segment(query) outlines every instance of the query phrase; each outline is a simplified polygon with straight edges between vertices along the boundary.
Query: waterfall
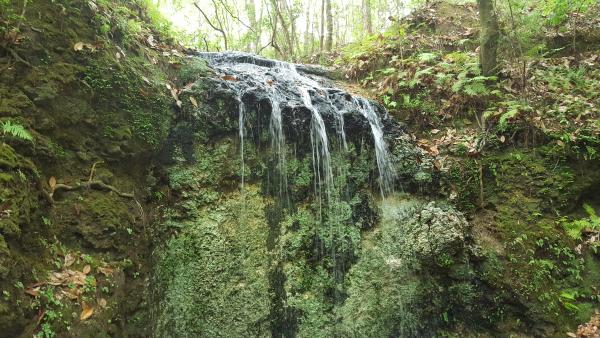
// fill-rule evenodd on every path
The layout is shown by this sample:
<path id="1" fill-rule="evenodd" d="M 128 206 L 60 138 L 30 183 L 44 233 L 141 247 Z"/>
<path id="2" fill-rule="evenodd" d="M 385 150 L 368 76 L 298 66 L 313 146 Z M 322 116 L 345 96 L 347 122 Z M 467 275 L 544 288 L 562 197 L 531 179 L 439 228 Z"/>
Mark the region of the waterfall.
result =
<path id="1" fill-rule="evenodd" d="M 311 125 L 311 142 L 313 157 L 313 164 L 318 184 L 318 187 L 325 190 L 329 202 L 331 195 L 331 190 L 333 187 L 333 176 L 331 164 L 331 159 L 327 135 L 325 125 L 322 117 L 318 110 L 313 106 L 310 94 L 307 88 L 303 87 L 299 87 L 304 105 L 312 112 Z"/>
<path id="2" fill-rule="evenodd" d="M 354 99 L 361 113 L 368 121 L 371 127 L 375 148 L 376 157 L 379 174 L 380 187 L 382 198 L 393 192 L 393 185 L 396 178 L 396 174 L 391 161 L 383 135 L 383 127 L 380 118 L 369 101 L 365 99 Z"/>
<path id="3" fill-rule="evenodd" d="M 286 166 L 285 141 L 283 131 L 281 109 L 280 103 L 276 96 L 274 89 L 271 100 L 271 113 L 269 129 L 271 140 L 271 147 L 273 152 L 277 157 L 277 170 L 279 174 L 279 197 L 287 202 L 288 195 L 287 192 L 287 177 Z"/>
<path id="4" fill-rule="evenodd" d="M 242 100 L 242 95 L 240 94 L 237 99 L 238 103 L 238 118 L 240 145 L 241 167 L 241 189 L 243 190 L 244 186 L 245 174 L 244 147 L 244 117 L 245 109 L 244 104 Z"/>
<path id="5" fill-rule="evenodd" d="M 394 191 L 396 176 L 383 135 L 383 126 L 378 113 L 368 100 L 352 96 L 343 91 L 333 88 L 321 78 L 309 75 L 304 72 L 311 67 L 291 63 L 266 59 L 252 54 L 237 52 L 227 52 L 223 53 L 200 53 L 222 77 L 235 80 L 224 80 L 222 84 L 235 92 L 239 103 L 239 129 L 241 160 L 241 185 L 243 190 L 245 181 L 244 140 L 245 108 L 241 94 L 252 96 L 257 100 L 267 100 L 271 102 L 271 115 L 269 123 L 269 135 L 271 139 L 271 148 L 275 156 L 280 198 L 287 198 L 286 149 L 281 107 L 282 103 L 293 106 L 290 102 L 296 102 L 308 108 L 311 112 L 310 133 L 315 181 L 315 190 L 325 195 L 326 201 L 330 199 L 333 186 L 333 177 L 330 150 L 323 115 L 332 116 L 339 139 L 341 150 L 348 151 L 345 127 L 345 115 L 357 112 L 368 121 L 372 133 L 379 177 L 380 193 L 384 198 Z M 313 102 L 309 90 L 320 94 L 321 100 Z"/>

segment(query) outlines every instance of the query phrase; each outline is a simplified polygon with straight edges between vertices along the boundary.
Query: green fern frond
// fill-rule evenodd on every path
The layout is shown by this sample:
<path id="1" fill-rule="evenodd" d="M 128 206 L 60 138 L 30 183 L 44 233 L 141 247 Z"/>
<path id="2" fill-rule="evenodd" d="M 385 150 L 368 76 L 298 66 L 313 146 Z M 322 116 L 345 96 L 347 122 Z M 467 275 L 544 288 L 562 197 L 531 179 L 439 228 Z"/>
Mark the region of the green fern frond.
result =
<path id="1" fill-rule="evenodd" d="M 13 124 L 10 120 L 3 123 L 2 124 L 2 131 L 4 135 L 9 135 L 16 138 L 29 141 L 33 141 L 33 137 L 32 136 L 22 125 L 18 124 L 19 123 Z"/>

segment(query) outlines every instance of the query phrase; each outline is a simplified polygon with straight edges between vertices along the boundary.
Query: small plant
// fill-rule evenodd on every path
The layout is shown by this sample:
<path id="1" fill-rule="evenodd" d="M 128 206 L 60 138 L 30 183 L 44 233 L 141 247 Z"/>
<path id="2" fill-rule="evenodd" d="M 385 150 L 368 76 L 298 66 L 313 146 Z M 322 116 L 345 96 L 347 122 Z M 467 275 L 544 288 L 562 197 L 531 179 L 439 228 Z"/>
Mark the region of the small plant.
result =
<path id="1" fill-rule="evenodd" d="M 33 141 L 32 135 L 21 125 L 17 123 L 14 123 L 9 120 L 2 123 L 1 126 L 3 136 L 5 137 L 8 135 L 18 139 L 29 141 Z"/>
<path id="2" fill-rule="evenodd" d="M 596 230 L 600 231 L 600 217 L 596 213 L 594 209 L 588 204 L 584 204 L 583 207 L 587 214 L 588 214 L 588 218 L 584 218 L 576 220 L 571 221 L 563 220 L 562 225 L 566 232 L 571 238 L 576 239 L 581 239 L 584 230 Z"/>

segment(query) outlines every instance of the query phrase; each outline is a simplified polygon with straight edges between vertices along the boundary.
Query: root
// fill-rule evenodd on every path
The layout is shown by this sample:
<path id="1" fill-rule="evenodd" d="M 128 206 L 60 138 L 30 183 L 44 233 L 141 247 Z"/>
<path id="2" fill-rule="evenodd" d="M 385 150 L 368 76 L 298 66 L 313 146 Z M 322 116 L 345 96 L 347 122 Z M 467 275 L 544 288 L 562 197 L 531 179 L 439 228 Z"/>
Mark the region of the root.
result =
<path id="1" fill-rule="evenodd" d="M 134 199 L 134 193 L 126 193 L 122 192 L 115 187 L 104 183 L 101 181 L 95 180 L 93 181 L 82 182 L 72 186 L 64 184 L 56 184 L 53 191 L 49 193 L 46 193 L 46 197 L 53 205 L 54 201 L 53 197 L 55 192 L 60 191 L 72 191 L 89 188 L 104 191 L 108 191 L 116 193 L 119 197 Z"/>

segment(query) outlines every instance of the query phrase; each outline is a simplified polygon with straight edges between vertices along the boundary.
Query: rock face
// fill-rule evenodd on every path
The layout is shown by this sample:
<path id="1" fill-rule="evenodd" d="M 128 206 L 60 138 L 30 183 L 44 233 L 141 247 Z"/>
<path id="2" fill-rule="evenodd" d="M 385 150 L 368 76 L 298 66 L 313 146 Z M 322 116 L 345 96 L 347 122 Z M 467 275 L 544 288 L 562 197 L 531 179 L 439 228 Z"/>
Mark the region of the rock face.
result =
<path id="1" fill-rule="evenodd" d="M 382 204 L 383 214 L 380 226 L 363 241 L 363 252 L 357 263 L 350 269 L 349 278 L 348 297 L 340 310 L 343 314 L 343 332 L 350 335 L 379 337 L 390 336 L 408 337 L 413 336 L 436 336 L 435 330 L 454 317 L 465 315 L 459 311 L 469 311 L 469 305 L 476 296 L 476 282 L 473 268 L 470 263 L 473 247 L 469 234 L 469 226 L 463 215 L 444 203 L 426 202 L 412 199 L 388 200 Z"/>
<path id="2" fill-rule="evenodd" d="M 163 211 L 158 227 L 173 234 L 156 252 L 156 266 L 153 280 L 155 333 L 159 336 L 293 336 L 328 337 L 337 335 L 406 336 L 421 334 L 428 323 L 434 328 L 443 326 L 442 316 L 451 305 L 458 304 L 457 311 L 461 309 L 458 292 L 471 297 L 469 226 L 463 216 L 444 204 L 416 200 L 394 204 L 396 193 L 386 193 L 387 199 L 381 201 L 381 156 L 386 156 L 396 174 L 395 190 L 426 192 L 436 184 L 431 162 L 404 134 L 402 126 L 392 123 L 380 106 L 331 87 L 326 79 L 303 74 L 303 69 L 246 54 L 210 54 L 216 74 L 196 77 L 187 72 L 179 97 L 182 106 L 164 150 L 164 174 L 172 199 Z M 380 119 L 381 140 L 376 140 L 377 122 L 361 110 L 372 104 L 376 119 Z M 383 285 L 396 303 L 387 302 L 387 294 L 373 291 L 374 285 Z M 438 303 L 425 306 L 429 295 L 436 295 Z M 362 318 L 366 310 L 370 319 Z"/>

